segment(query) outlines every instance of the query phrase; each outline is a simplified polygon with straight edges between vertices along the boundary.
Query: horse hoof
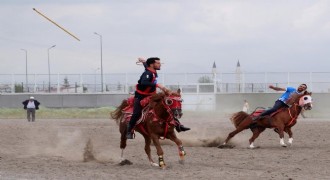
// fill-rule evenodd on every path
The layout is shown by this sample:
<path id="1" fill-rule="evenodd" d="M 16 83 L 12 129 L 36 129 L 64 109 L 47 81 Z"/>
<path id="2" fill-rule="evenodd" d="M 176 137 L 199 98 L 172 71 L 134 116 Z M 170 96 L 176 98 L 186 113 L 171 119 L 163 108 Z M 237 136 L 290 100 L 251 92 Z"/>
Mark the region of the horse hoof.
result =
<path id="1" fill-rule="evenodd" d="M 155 167 L 159 167 L 160 166 L 156 163 L 152 162 L 151 163 L 150 162 L 151 166 Z"/>
<path id="2" fill-rule="evenodd" d="M 255 146 L 251 147 L 248 147 L 248 149 L 259 149 L 261 147 L 259 146 Z"/>
<path id="3" fill-rule="evenodd" d="M 288 146 L 285 144 L 283 145 L 280 146 L 287 148 L 286 147 Z"/>
<path id="4" fill-rule="evenodd" d="M 184 165 L 185 164 L 185 160 L 181 160 L 180 158 L 179 163 L 179 164 Z"/>
<path id="5" fill-rule="evenodd" d="M 218 148 L 223 149 L 231 149 L 235 147 L 234 145 L 222 144 L 223 145 L 219 145 Z"/>
<path id="6" fill-rule="evenodd" d="M 130 165 L 134 164 L 130 161 L 126 159 L 122 160 L 119 164 L 120 166 L 129 165 Z"/>
<path id="7" fill-rule="evenodd" d="M 160 168 L 164 170 L 166 169 L 166 165 L 161 165 Z"/>

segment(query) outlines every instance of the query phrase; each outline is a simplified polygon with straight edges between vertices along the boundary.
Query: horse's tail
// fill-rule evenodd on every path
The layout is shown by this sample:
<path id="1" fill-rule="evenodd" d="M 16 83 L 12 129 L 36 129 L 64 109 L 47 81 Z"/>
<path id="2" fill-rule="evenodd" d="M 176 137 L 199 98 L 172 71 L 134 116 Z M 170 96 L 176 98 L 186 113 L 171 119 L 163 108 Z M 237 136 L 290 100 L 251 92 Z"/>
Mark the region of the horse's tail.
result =
<path id="1" fill-rule="evenodd" d="M 118 106 L 115 110 L 110 113 L 111 118 L 115 120 L 117 124 L 119 124 L 121 117 L 122 119 L 123 114 L 122 110 L 129 105 L 128 104 L 128 103 L 126 99 L 122 101 L 121 105 Z"/>
<path id="2" fill-rule="evenodd" d="M 235 126 L 236 129 L 242 121 L 247 117 L 250 115 L 245 112 L 241 111 L 240 111 L 236 113 L 234 113 L 230 119 Z"/>

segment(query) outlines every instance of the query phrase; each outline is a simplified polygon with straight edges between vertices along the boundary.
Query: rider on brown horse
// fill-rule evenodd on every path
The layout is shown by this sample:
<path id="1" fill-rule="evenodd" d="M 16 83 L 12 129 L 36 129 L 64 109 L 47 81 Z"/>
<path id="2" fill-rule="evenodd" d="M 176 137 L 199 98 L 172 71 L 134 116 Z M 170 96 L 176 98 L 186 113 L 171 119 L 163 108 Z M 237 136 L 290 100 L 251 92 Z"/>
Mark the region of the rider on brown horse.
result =
<path id="1" fill-rule="evenodd" d="M 271 85 L 268 87 L 276 91 L 285 91 L 280 98 L 276 100 L 274 105 L 272 108 L 265 111 L 258 116 L 254 117 L 253 119 L 254 121 L 261 118 L 267 116 L 265 115 L 270 115 L 278 110 L 283 107 L 289 107 L 287 104 L 288 99 L 290 98 L 292 94 L 296 93 L 298 94 L 302 94 L 306 89 L 307 91 L 307 85 L 305 84 L 301 84 L 297 89 L 293 87 L 288 87 L 285 89 L 286 88 L 275 87 L 272 85 Z"/>
<path id="2" fill-rule="evenodd" d="M 141 100 L 156 93 L 156 89 L 157 87 L 164 91 L 165 93 L 169 91 L 162 85 L 157 82 L 157 70 L 160 70 L 161 62 L 160 64 L 160 59 L 157 57 L 152 57 L 147 59 L 144 73 L 141 75 L 137 85 L 136 84 L 136 89 L 134 98 L 134 102 L 133 113 L 127 128 L 127 139 L 133 139 L 133 135 L 132 131 L 137 121 L 141 115 L 142 113 L 142 107 L 140 103 Z M 185 127 L 177 120 L 176 119 L 178 126 L 177 124 L 176 128 L 177 132 L 190 130 L 190 128 Z M 140 62 L 144 63 L 144 60 L 142 58 L 138 58 Z"/>

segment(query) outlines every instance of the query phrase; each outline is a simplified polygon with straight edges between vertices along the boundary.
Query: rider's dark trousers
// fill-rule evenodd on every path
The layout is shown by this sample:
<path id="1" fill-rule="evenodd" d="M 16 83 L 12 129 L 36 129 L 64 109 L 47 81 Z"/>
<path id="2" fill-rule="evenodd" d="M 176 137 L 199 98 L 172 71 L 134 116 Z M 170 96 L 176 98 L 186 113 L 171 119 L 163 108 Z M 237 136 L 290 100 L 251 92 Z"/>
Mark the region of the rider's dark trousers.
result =
<path id="1" fill-rule="evenodd" d="M 279 100 L 277 100 L 272 108 L 267 110 L 260 114 L 260 116 L 270 115 L 271 114 L 279 109 L 283 107 L 288 107 L 288 105 L 286 105 L 283 101 Z"/>
<path id="2" fill-rule="evenodd" d="M 135 125 L 142 113 L 142 107 L 140 103 L 140 101 L 143 99 L 139 98 L 134 98 L 134 102 L 133 113 L 131 117 L 130 121 L 128 125 L 128 132 L 129 132 L 133 129 Z"/>

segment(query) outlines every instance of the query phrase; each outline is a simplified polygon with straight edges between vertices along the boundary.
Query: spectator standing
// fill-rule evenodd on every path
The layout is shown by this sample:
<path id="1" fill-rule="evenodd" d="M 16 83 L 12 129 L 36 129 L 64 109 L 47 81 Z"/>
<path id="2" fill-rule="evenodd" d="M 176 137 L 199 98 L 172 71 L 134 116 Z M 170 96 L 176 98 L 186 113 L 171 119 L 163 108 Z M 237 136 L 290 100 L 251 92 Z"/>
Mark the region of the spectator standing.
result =
<path id="1" fill-rule="evenodd" d="M 40 103 L 37 100 L 36 101 L 32 95 L 28 100 L 23 101 L 22 103 L 24 106 L 24 108 L 27 112 L 27 118 L 28 122 L 33 121 L 31 122 L 35 122 L 35 114 L 37 109 L 38 111 Z"/>
<path id="2" fill-rule="evenodd" d="M 248 100 L 244 100 L 243 108 L 242 111 L 248 113 L 249 113 L 249 105 L 247 101 Z"/>

